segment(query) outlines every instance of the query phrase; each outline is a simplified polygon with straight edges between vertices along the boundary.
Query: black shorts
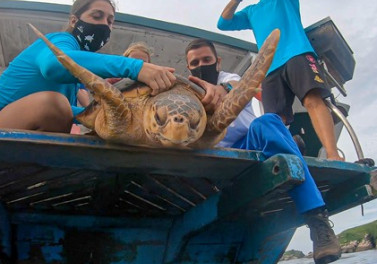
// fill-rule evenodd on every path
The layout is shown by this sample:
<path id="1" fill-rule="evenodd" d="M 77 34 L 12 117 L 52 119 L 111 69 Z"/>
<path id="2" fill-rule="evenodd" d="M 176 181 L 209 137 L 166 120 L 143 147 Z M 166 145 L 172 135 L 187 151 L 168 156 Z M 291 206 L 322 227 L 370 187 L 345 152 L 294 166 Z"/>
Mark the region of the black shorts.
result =
<path id="1" fill-rule="evenodd" d="M 318 89 L 323 99 L 331 95 L 331 91 L 326 86 L 323 71 L 314 57 L 311 53 L 305 53 L 291 58 L 287 63 L 270 73 L 265 79 L 262 84 L 262 100 L 265 113 L 275 113 L 286 118 L 287 125 L 293 122 L 293 116 L 292 105 L 296 95 L 301 102 L 301 103 L 308 92 L 314 89 Z"/>

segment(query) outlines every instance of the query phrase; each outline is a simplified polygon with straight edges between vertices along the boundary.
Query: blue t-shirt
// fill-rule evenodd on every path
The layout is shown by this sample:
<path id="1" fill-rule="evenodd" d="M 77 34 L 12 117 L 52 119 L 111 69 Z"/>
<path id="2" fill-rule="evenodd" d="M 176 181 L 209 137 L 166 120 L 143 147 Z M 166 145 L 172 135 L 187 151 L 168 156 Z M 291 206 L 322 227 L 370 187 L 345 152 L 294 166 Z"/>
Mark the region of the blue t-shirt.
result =
<path id="1" fill-rule="evenodd" d="M 254 34 L 259 50 L 268 36 L 276 28 L 280 29 L 280 39 L 277 50 L 270 68 L 268 72 L 269 73 L 283 65 L 290 59 L 295 56 L 308 52 L 315 53 L 306 35 L 301 21 L 299 0 L 260 0 L 260 2 L 256 4 L 248 6 L 240 11 L 235 13 L 232 19 L 228 20 L 221 17 L 220 18 L 217 25 L 220 30 L 237 30 L 252 29 Z"/>
<path id="2" fill-rule="evenodd" d="M 74 115 L 78 114 L 83 108 L 75 107 L 77 100 L 78 80 L 67 71 L 60 63 L 44 42 L 40 38 L 32 44 L 18 55 L 9 65 L 0 77 L 0 110 L 8 104 L 33 93 L 44 91 L 53 91 L 61 93 L 66 96 L 71 104 Z M 136 80 L 144 61 L 116 55 L 112 55 L 81 51 L 78 43 L 74 37 L 68 32 L 58 32 L 46 35 L 47 38 L 77 63 L 95 74 L 103 78 L 118 77 L 127 77 Z"/>

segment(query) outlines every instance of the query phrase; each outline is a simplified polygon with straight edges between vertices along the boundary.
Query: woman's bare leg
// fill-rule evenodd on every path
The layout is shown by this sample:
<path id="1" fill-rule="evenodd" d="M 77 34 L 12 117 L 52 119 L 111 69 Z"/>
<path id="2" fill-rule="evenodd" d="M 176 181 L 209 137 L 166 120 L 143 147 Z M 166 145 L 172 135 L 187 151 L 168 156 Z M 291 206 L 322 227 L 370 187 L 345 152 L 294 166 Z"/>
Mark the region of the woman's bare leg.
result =
<path id="1" fill-rule="evenodd" d="M 51 132 L 62 132 L 69 133 L 72 124 L 73 116 L 70 104 L 65 96 L 59 93 L 47 91 L 45 92 L 38 92 L 22 98 L 4 107 L 0 112 L 0 128 L 7 128 L 20 129 L 35 130 Z"/>

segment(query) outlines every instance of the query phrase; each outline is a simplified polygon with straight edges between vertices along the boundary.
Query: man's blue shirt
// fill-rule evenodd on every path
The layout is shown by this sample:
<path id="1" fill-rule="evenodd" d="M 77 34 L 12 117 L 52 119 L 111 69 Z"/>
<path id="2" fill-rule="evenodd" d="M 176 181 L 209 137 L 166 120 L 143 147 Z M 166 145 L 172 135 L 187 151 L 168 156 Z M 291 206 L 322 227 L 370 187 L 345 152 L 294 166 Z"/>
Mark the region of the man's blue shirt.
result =
<path id="1" fill-rule="evenodd" d="M 314 51 L 306 35 L 301 22 L 299 0 L 261 0 L 258 4 L 250 5 L 240 11 L 235 13 L 232 19 L 228 20 L 221 17 L 218 22 L 218 28 L 222 30 L 237 30 L 252 29 L 254 34 L 259 50 L 268 36 L 274 29 L 278 28 L 281 34 L 279 44 L 271 66 L 268 73 L 269 73 L 283 65 L 290 59 L 295 56 L 308 52 L 314 52 Z"/>

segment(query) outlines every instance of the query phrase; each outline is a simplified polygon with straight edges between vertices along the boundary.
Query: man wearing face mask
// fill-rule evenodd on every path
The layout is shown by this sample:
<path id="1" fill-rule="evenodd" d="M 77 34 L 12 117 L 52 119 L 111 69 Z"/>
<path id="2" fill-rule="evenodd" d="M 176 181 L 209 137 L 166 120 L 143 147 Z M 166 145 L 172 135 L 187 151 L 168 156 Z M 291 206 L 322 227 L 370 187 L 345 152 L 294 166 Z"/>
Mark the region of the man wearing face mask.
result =
<path id="1" fill-rule="evenodd" d="M 305 177 L 305 181 L 301 184 L 291 189 L 289 194 L 294 202 L 297 209 L 303 216 L 309 228 L 314 247 L 313 252 L 314 259 L 316 264 L 322 264 L 329 263 L 338 259 L 341 254 L 341 249 L 338 241 L 328 219 L 328 215 L 324 201 L 311 175 L 307 165 L 298 147 L 292 137 L 289 131 L 285 126 L 280 116 L 272 113 L 268 113 L 256 118 L 250 107 L 245 107 L 236 120 L 232 123 L 233 127 L 229 127 L 226 136 L 219 146 L 223 146 L 249 150 L 256 150 L 261 151 L 266 158 L 282 153 L 295 155 L 300 159 L 303 166 L 303 173 Z M 206 95 L 202 100 L 207 112 L 213 112 L 231 87 L 237 85 L 236 80 L 241 78 L 237 75 L 219 71 L 220 67 L 220 58 L 218 57 L 213 43 L 207 40 L 198 39 L 191 42 L 186 49 L 186 54 L 187 66 L 193 76 L 188 77 L 190 80 L 203 87 L 206 91 Z"/>
<path id="2" fill-rule="evenodd" d="M 206 95 L 202 100 L 204 106 L 207 112 L 212 113 L 217 106 L 217 105 L 222 102 L 223 97 L 232 89 L 232 86 L 237 84 L 241 77 L 237 74 L 225 72 L 220 70 L 221 66 L 221 58 L 217 56 L 216 49 L 211 41 L 204 39 L 196 39 L 188 44 L 185 52 L 186 56 L 187 66 L 192 75 L 189 79 L 202 87 L 206 90 Z M 251 123 L 256 117 L 250 103 L 240 113 L 236 120 L 234 120 L 228 128 L 227 133 L 223 140 L 217 146 L 224 147 L 230 147 L 235 143 L 246 135 Z"/>

